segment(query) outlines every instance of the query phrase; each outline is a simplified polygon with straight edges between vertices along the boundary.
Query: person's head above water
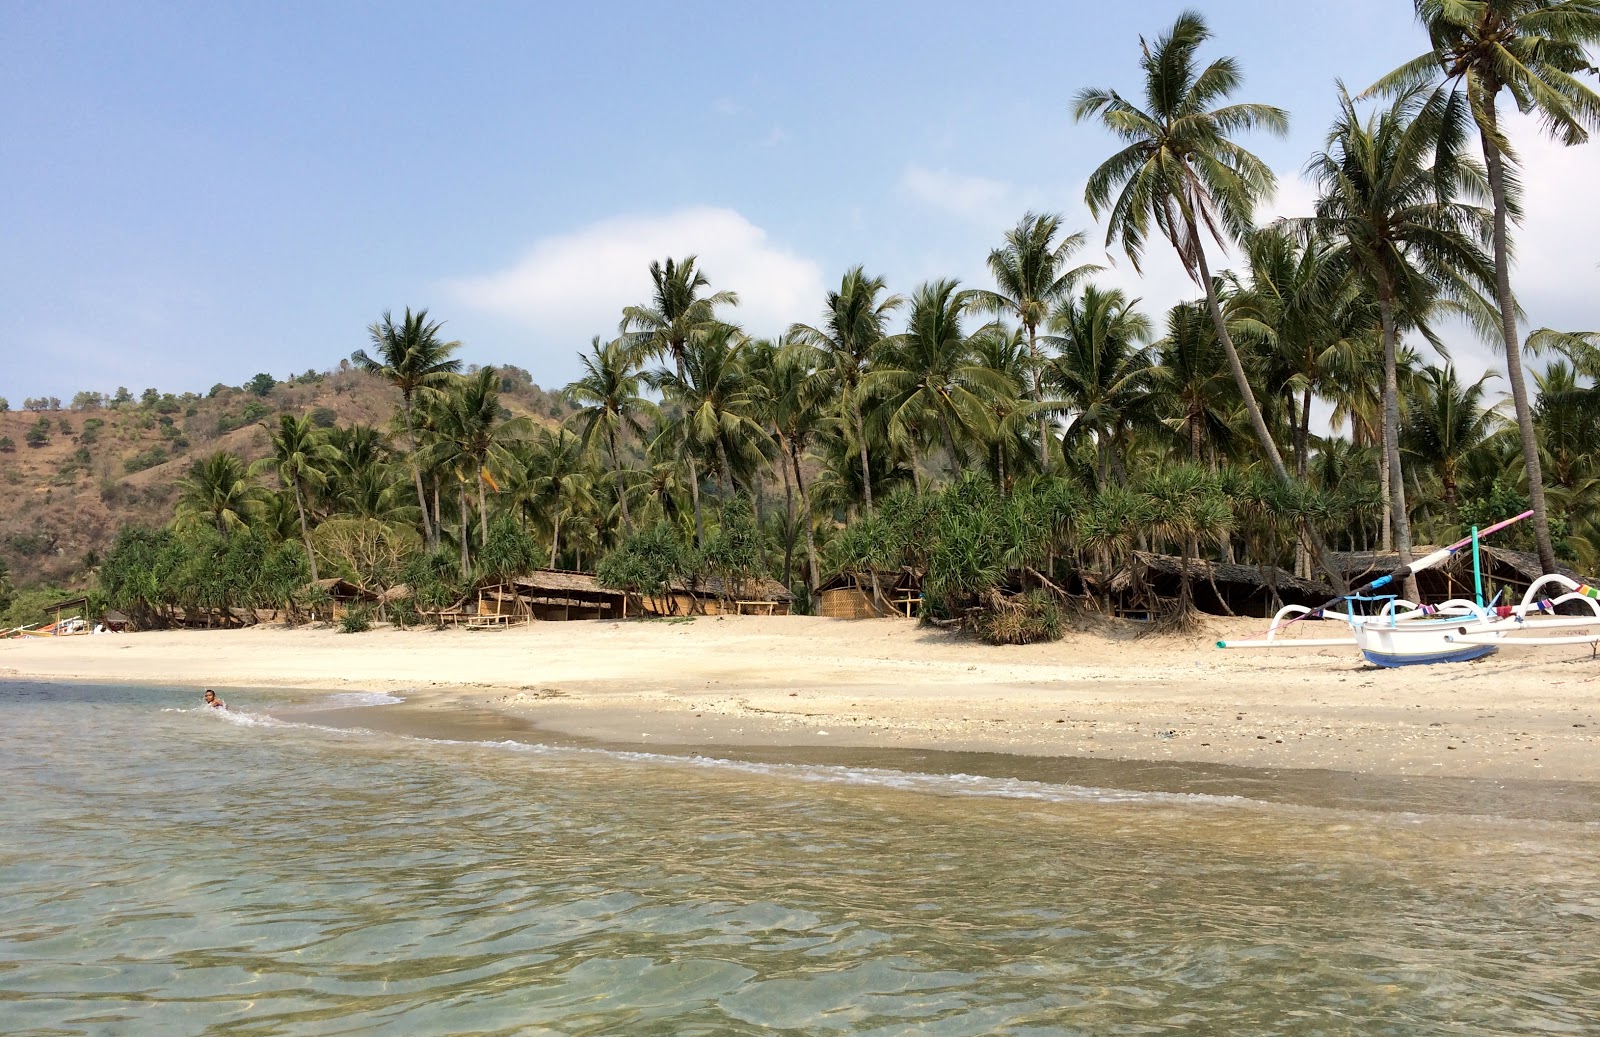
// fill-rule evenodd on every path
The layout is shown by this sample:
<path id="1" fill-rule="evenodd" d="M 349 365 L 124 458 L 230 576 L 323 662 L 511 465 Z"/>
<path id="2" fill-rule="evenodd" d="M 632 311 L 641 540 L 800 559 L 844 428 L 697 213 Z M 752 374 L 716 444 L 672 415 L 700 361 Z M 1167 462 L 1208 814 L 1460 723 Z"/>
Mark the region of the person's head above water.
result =
<path id="1" fill-rule="evenodd" d="M 217 697 L 215 692 L 211 689 L 206 689 L 204 693 L 203 700 L 205 704 L 215 707 L 219 707 L 223 705 L 222 701 Z"/>

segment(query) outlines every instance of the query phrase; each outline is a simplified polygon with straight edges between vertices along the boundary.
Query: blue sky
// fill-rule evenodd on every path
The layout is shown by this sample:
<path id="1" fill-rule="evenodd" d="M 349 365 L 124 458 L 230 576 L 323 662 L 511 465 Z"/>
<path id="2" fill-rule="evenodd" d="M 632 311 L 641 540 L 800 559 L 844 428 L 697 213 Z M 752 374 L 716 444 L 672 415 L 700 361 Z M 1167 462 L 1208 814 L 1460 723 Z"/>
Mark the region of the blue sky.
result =
<path id="1" fill-rule="evenodd" d="M 1083 179 L 1112 146 L 1101 130 L 1070 122 L 1069 100 L 1084 85 L 1135 89 L 1138 35 L 1156 36 L 1186 4 L 1035 3 L 456 5 L 328 3 L 139 5 L 11 0 L 0 8 L 0 33 L 10 44 L 0 83 L 7 126 L 0 149 L 0 300 L 8 316 L 0 333 L 0 394 L 10 398 L 124 386 L 202 391 L 215 383 L 331 366 L 365 341 L 365 326 L 385 309 L 427 305 L 475 362 L 518 363 L 547 386 L 565 383 L 590 335 L 614 333 L 619 305 L 646 297 L 648 258 L 698 252 L 715 285 L 744 295 L 740 316 L 756 335 L 816 316 L 823 288 L 859 262 L 903 292 L 936 275 L 984 284 L 983 257 L 1026 207 L 1062 212 L 1093 237 L 1084 259 L 1104 259 L 1081 198 Z M 1359 88 L 1424 45 L 1406 3 L 1357 0 L 1339 5 L 1212 3 L 1202 8 L 1218 37 L 1208 54 L 1236 54 L 1248 76 L 1239 97 L 1290 109 L 1292 135 L 1251 141 L 1285 182 L 1272 212 L 1303 211 L 1310 193 L 1296 176 L 1331 120 L 1336 76 Z M 1564 150 L 1524 133 L 1529 201 L 1517 287 L 1534 323 L 1593 328 L 1600 218 L 1570 195 L 1600 171 L 1600 145 Z M 1140 281 L 1123 264 L 1106 278 L 1131 288 L 1154 314 L 1191 292 L 1162 252 Z M 1485 362 L 1479 346 L 1460 344 L 1464 367 Z"/>

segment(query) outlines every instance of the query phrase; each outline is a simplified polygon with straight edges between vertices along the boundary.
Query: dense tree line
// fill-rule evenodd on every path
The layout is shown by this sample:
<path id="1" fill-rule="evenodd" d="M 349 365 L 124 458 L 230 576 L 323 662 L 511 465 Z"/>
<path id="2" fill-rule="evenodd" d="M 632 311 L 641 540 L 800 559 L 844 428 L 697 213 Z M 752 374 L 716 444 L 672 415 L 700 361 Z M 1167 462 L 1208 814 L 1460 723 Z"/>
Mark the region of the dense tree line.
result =
<path id="1" fill-rule="evenodd" d="M 1537 515 L 1521 534 L 1546 564 L 1600 565 L 1600 336 L 1544 328 L 1523 339 L 1508 268 L 1520 187 L 1502 105 L 1533 113 L 1566 144 L 1581 144 L 1600 119 L 1586 48 L 1600 38 L 1600 7 L 1587 0 L 1417 0 L 1431 48 L 1357 98 L 1340 89 L 1338 115 L 1306 169 L 1320 191 L 1311 217 L 1255 224 L 1276 177 L 1238 138 L 1247 131 L 1284 132 L 1286 112 L 1233 99 L 1243 75 L 1233 58 L 1200 59 L 1209 30 L 1189 13 L 1140 52 L 1137 90 L 1084 89 L 1072 111 L 1117 137 L 1116 151 L 1090 176 L 1085 199 L 1113 245 L 1137 266 L 1151 246 L 1171 247 L 1194 282 L 1196 299 L 1153 314 L 1075 259 L 1087 240 L 1052 214 L 1026 213 L 988 255 L 992 287 L 933 280 L 900 295 L 862 266 L 845 271 L 812 320 L 764 335 L 737 323 L 738 294 L 715 285 L 694 256 L 651 263 L 652 296 L 621 312 L 615 336 L 594 338 L 566 395 L 575 411 L 552 428 L 501 407 L 502 372 L 462 369 L 458 345 L 425 310 L 381 317 L 351 361 L 391 383 L 401 403 L 395 427 L 319 427 L 288 414 L 272 430 L 272 456 L 254 467 L 227 453 L 197 460 L 184 481 L 172 531 L 124 536 L 101 574 L 108 595 L 126 602 L 127 573 L 231 573 L 235 551 L 260 562 L 263 574 L 229 592 L 241 602 L 284 600 L 295 580 L 338 574 L 378 591 L 404 582 L 440 601 L 476 581 L 535 565 L 597 570 L 607 584 L 645 593 L 718 575 L 733 584 L 774 575 L 805 600 L 833 573 L 852 570 L 870 582 L 905 565 L 925 572 L 929 618 L 977 617 L 996 640 L 1026 639 L 1055 622 L 1049 601 L 1102 584 L 1136 549 L 1286 568 L 1340 582 L 1331 550 L 1411 550 L 1531 503 Z M 1503 355 L 1507 369 L 1467 382 L 1451 363 L 1438 334 L 1444 321 L 1466 321 Z M 1037 600 L 1022 620 L 1004 593 L 1021 590 Z M 184 565 L 160 560 L 177 540 L 194 544 Z"/>

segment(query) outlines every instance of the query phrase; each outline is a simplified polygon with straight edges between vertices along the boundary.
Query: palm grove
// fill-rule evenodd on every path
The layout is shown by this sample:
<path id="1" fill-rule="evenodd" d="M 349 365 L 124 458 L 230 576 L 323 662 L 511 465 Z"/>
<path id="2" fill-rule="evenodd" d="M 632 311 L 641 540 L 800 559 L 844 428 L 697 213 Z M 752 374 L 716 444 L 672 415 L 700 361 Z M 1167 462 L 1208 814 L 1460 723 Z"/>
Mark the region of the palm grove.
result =
<path id="1" fill-rule="evenodd" d="M 969 620 L 1000 641 L 1050 635 L 1069 587 L 1091 596 L 1139 550 L 1284 567 L 1342 582 L 1328 553 L 1444 542 L 1468 526 L 1533 506 L 1525 536 L 1545 566 L 1600 563 L 1600 335 L 1543 328 L 1523 339 L 1510 264 L 1521 183 L 1504 115 L 1515 107 L 1569 146 L 1583 143 L 1600 120 L 1586 48 L 1600 39 L 1600 5 L 1590 0 L 1417 0 L 1430 48 L 1356 97 L 1339 87 L 1337 117 L 1305 170 L 1319 190 L 1312 216 L 1257 225 L 1253 217 L 1275 188 L 1275 174 L 1240 141 L 1248 132 L 1284 133 L 1286 112 L 1236 99 L 1243 73 L 1233 58 L 1201 59 L 1209 30 L 1190 12 L 1139 51 L 1137 90 L 1083 89 L 1071 114 L 1108 131 L 1117 143 L 1089 180 L 1085 199 L 1107 239 L 1137 267 L 1149 248 L 1171 248 L 1195 283 L 1196 299 L 1153 314 L 1077 260 L 1087 238 L 1051 214 L 1026 213 L 988 256 L 992 288 L 935 279 L 901 295 L 861 266 L 846 271 L 812 320 L 761 338 L 737 323 L 738 294 L 715 285 L 693 256 L 650 264 L 653 292 L 582 354 L 582 375 L 563 391 L 575 411 L 554 429 L 502 409 L 494 368 L 463 370 L 456 344 L 425 311 L 383 316 L 352 361 L 389 382 L 402 402 L 394 428 L 314 428 L 306 417 L 281 416 L 268 458 L 252 466 L 225 452 L 194 463 L 170 529 L 125 531 L 99 572 L 106 599 L 154 621 L 177 606 L 292 605 L 309 579 L 338 574 L 375 590 L 405 583 L 414 594 L 396 615 L 449 603 L 471 585 L 542 565 L 595 570 L 604 584 L 645 594 L 718 576 L 729 586 L 773 575 L 806 600 L 832 574 L 854 572 L 877 596 L 879 577 L 908 566 L 925 573 L 925 617 Z M 1462 379 L 1437 333 L 1441 322 L 1466 322 L 1505 359 L 1505 373 Z M 1189 610 L 1187 580 L 1173 615 Z"/>

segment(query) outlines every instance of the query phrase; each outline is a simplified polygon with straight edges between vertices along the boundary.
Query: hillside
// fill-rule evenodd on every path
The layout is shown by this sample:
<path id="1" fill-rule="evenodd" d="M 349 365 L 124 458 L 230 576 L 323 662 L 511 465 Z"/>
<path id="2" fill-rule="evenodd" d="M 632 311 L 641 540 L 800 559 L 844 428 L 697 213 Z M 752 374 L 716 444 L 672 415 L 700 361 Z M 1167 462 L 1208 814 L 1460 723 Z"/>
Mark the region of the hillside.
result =
<path id="1" fill-rule="evenodd" d="M 91 393 L 78 394 L 75 407 L 0 412 L 0 554 L 16 585 L 79 585 L 124 524 L 160 525 L 172 517 L 179 482 L 194 459 L 218 450 L 230 450 L 253 462 L 268 451 L 267 426 L 283 413 L 312 415 L 318 425 L 363 423 L 404 435 L 398 422 L 399 395 L 380 379 L 349 369 L 323 373 L 311 372 L 280 383 L 260 376 L 247 387 L 215 386 L 208 394 L 144 392 L 139 398 L 115 403 Z M 521 369 L 505 368 L 501 403 L 507 410 L 552 424 L 566 413 L 558 395 L 539 389 Z"/>

